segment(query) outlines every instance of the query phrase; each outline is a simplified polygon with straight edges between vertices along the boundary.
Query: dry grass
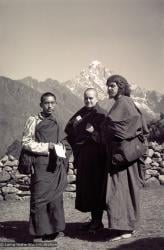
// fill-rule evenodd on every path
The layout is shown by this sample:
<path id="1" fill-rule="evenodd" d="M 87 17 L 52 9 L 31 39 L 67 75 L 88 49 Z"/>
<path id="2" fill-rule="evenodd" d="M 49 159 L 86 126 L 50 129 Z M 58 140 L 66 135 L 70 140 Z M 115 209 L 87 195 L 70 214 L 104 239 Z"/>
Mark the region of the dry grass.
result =
<path id="1" fill-rule="evenodd" d="M 80 226 L 89 219 L 89 213 L 81 213 L 74 209 L 74 199 L 65 198 L 65 211 L 67 224 L 66 231 L 66 236 L 58 242 L 58 246 L 57 249 L 85 250 L 90 249 L 110 249 L 127 250 L 131 249 L 136 250 L 163 250 L 164 248 L 164 187 L 158 187 L 160 188 L 148 189 L 143 189 L 141 199 L 141 222 L 137 234 L 132 238 L 128 240 L 124 240 L 113 243 L 108 242 L 109 236 L 109 232 L 107 228 L 107 218 L 105 212 L 103 218 L 105 229 L 96 235 L 92 236 L 80 230 Z M 0 216 L 0 221 L 1 237 L 0 242 L 18 243 L 16 248 L 12 246 L 6 249 L 22 249 L 21 243 L 26 243 L 30 242 L 30 238 L 28 234 L 29 201 L 19 201 L 15 202 L 1 201 Z M 53 249 L 55 248 L 43 246 L 36 249 Z M 33 249 L 33 246 L 26 245 L 26 250 Z M 0 249 L 2 249 L 1 245 Z"/>

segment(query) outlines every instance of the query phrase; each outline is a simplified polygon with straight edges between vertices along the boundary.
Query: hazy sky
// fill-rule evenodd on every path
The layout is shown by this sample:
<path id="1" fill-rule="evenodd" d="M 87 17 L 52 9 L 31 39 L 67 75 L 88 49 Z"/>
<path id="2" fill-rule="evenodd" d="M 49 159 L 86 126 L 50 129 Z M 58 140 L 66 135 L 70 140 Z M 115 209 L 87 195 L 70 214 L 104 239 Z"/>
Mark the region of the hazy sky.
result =
<path id="1" fill-rule="evenodd" d="M 31 76 L 40 80 L 44 80 L 48 78 L 56 79 L 60 81 L 68 80 L 79 74 L 80 71 L 85 68 L 94 60 L 98 60 L 102 62 L 104 66 L 111 70 L 124 76 L 129 80 L 143 87 L 150 89 L 155 89 L 164 92 L 164 5 L 164 0 L 0 0 L 0 75 L 7 76 L 14 79 L 19 79 L 27 76 Z"/>

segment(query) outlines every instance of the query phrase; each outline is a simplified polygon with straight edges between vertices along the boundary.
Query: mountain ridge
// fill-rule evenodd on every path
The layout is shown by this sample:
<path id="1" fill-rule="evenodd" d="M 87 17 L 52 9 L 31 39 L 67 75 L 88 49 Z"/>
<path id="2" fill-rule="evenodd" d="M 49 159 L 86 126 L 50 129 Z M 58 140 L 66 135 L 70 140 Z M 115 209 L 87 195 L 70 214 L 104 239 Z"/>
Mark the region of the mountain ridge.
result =
<path id="1" fill-rule="evenodd" d="M 96 60 L 92 62 L 87 68 L 82 70 L 79 75 L 78 75 L 71 80 L 65 82 L 61 82 L 49 78 L 44 81 L 39 81 L 31 77 L 26 77 L 19 80 L 13 80 L 7 77 L 0 76 L 0 103 L 1 107 L 0 112 L 0 124 L 1 128 L 0 133 L 0 140 L 3 142 L 0 149 L 0 155 L 4 154 L 6 149 L 15 139 L 19 139 L 22 134 L 24 123 L 28 116 L 40 111 L 39 105 L 40 97 L 43 92 L 54 92 L 57 98 L 56 115 L 61 121 L 63 127 L 71 116 L 80 108 L 83 106 L 83 94 L 85 89 L 89 87 L 93 87 L 97 89 L 101 106 L 108 110 L 112 107 L 112 102 L 108 100 L 106 85 L 106 81 L 108 77 L 115 73 L 104 67 L 102 63 Z M 154 90 L 153 91 L 142 89 L 138 85 L 130 83 L 132 90 L 132 98 L 145 114 L 148 121 L 158 118 L 160 112 L 164 111 L 164 95 Z"/>

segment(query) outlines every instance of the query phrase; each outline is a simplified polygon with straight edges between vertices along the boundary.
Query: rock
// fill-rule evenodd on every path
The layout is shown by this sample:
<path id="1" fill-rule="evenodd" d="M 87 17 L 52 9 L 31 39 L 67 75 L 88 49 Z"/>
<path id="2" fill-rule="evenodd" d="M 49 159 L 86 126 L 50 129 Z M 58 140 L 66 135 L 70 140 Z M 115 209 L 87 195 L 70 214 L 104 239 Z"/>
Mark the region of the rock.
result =
<path id="1" fill-rule="evenodd" d="M 149 144 L 149 148 L 155 149 L 158 145 L 158 143 L 156 142 L 150 142 Z"/>
<path id="2" fill-rule="evenodd" d="M 157 144 L 155 148 L 155 151 L 160 152 L 162 151 L 162 145 Z"/>
<path id="3" fill-rule="evenodd" d="M 164 168 L 160 168 L 159 171 L 161 175 L 164 175 Z"/>
<path id="4" fill-rule="evenodd" d="M 151 170 L 155 170 L 159 171 L 160 167 L 154 166 L 153 167 L 152 165 Z"/>
<path id="5" fill-rule="evenodd" d="M 151 158 L 153 156 L 154 152 L 154 150 L 150 148 L 147 150 L 147 156 Z"/>
<path id="6" fill-rule="evenodd" d="M 20 185 L 18 184 L 17 184 L 14 185 L 18 190 Z"/>
<path id="7" fill-rule="evenodd" d="M 76 193 L 74 192 L 64 192 L 64 199 L 74 199 L 76 197 Z"/>
<path id="8" fill-rule="evenodd" d="M 19 185 L 19 190 L 24 191 L 29 191 L 30 187 L 27 185 Z"/>
<path id="9" fill-rule="evenodd" d="M 156 177 L 151 177 L 153 178 L 149 178 L 149 179 L 145 181 L 144 185 L 145 187 L 149 187 L 160 186 L 160 182 L 159 181 Z"/>
<path id="10" fill-rule="evenodd" d="M 1 188 L 7 185 L 7 183 L 5 182 L 1 182 L 0 184 L 0 188 Z"/>
<path id="11" fill-rule="evenodd" d="M 6 161 L 4 164 L 4 166 L 10 166 L 11 167 L 19 165 L 18 164 L 18 160 L 13 160 L 15 161 Z"/>
<path id="12" fill-rule="evenodd" d="M 147 169 L 146 172 L 147 175 L 152 175 L 150 176 L 158 177 L 159 174 L 157 170 Z"/>
<path id="13" fill-rule="evenodd" d="M 24 179 L 18 179 L 17 182 L 19 185 L 24 185 L 25 183 Z"/>
<path id="14" fill-rule="evenodd" d="M 163 168 L 164 168 L 164 161 L 161 161 L 159 164 L 160 167 Z"/>
<path id="15" fill-rule="evenodd" d="M 2 193 L 4 194 L 8 194 L 17 193 L 19 190 L 17 188 L 13 187 L 9 187 L 5 186 L 7 187 L 2 187 Z"/>
<path id="16" fill-rule="evenodd" d="M 76 176 L 74 175 L 68 175 L 67 177 L 68 183 L 74 183 L 76 180 Z"/>
<path id="17" fill-rule="evenodd" d="M 20 197 L 29 196 L 31 195 L 30 191 L 23 191 L 19 190 L 20 191 L 16 194 Z"/>
<path id="18" fill-rule="evenodd" d="M 0 201 L 4 200 L 3 194 L 2 196 L 0 193 Z"/>
<path id="19" fill-rule="evenodd" d="M 152 166 L 159 167 L 159 163 L 155 161 L 154 160 L 151 164 Z"/>
<path id="20" fill-rule="evenodd" d="M 5 186 L 9 187 L 13 187 L 13 184 L 9 183 Z"/>
<path id="21" fill-rule="evenodd" d="M 10 172 L 12 171 L 12 168 L 8 166 L 5 166 L 4 169 L 5 171 Z"/>
<path id="22" fill-rule="evenodd" d="M 5 155 L 2 159 L 1 157 L 1 162 L 4 164 L 7 160 L 8 162 L 8 155 Z"/>
<path id="23" fill-rule="evenodd" d="M 74 169 L 74 174 L 77 175 L 77 169 Z"/>
<path id="24" fill-rule="evenodd" d="M 76 185 L 74 184 L 68 184 L 66 190 L 64 191 L 71 192 L 75 192 L 76 190 Z"/>
<path id="25" fill-rule="evenodd" d="M 9 178 L 11 178 L 9 173 L 7 171 L 3 170 L 4 171 L 0 172 L 0 182 L 5 182 L 9 180 L 11 179 Z"/>
<path id="26" fill-rule="evenodd" d="M 159 175 L 159 178 L 158 176 L 160 184 L 163 185 L 164 185 L 164 175 Z"/>
<path id="27" fill-rule="evenodd" d="M 158 158 L 156 158 L 156 160 L 158 163 L 162 162 L 162 158 L 160 157 Z"/>
<path id="28" fill-rule="evenodd" d="M 0 162 L 0 167 L 3 167 L 4 165 L 1 160 Z"/>
<path id="29" fill-rule="evenodd" d="M 73 163 L 74 162 L 74 158 L 72 153 L 69 158 L 69 163 Z"/>
<path id="30" fill-rule="evenodd" d="M 73 163 L 69 163 L 69 169 L 74 169 Z"/>
<path id="31" fill-rule="evenodd" d="M 69 169 L 68 171 L 68 175 L 70 175 L 74 174 L 74 173 L 73 169 Z"/>
<path id="32" fill-rule="evenodd" d="M 10 179 L 10 185 L 11 183 L 14 187 L 16 184 L 16 180 L 14 179 Z"/>
<path id="33" fill-rule="evenodd" d="M 144 162 L 145 162 L 146 165 L 148 165 L 152 163 L 152 159 L 149 157 L 147 157 Z"/>
<path id="34" fill-rule="evenodd" d="M 154 152 L 154 155 L 152 155 L 156 158 L 160 158 L 161 156 L 162 155 L 158 152 Z"/>
<path id="35" fill-rule="evenodd" d="M 17 200 L 18 198 L 17 194 L 15 193 L 8 193 L 10 194 L 7 193 L 5 194 L 4 195 L 4 200 Z"/>
<path id="36" fill-rule="evenodd" d="M 21 174 L 17 171 L 16 170 L 15 176 L 18 180 L 19 179 L 26 177 L 26 175 L 22 174 Z"/>
<path id="37" fill-rule="evenodd" d="M 14 171 L 17 170 L 18 166 L 13 166 L 13 169 Z"/>
<path id="38" fill-rule="evenodd" d="M 152 177 L 150 176 L 152 175 L 146 174 L 145 173 L 145 178 L 144 176 L 145 180 L 146 180 Z"/>
<path id="39" fill-rule="evenodd" d="M 11 161 L 17 160 L 16 159 L 13 155 L 9 154 L 8 156 L 8 160 Z"/>

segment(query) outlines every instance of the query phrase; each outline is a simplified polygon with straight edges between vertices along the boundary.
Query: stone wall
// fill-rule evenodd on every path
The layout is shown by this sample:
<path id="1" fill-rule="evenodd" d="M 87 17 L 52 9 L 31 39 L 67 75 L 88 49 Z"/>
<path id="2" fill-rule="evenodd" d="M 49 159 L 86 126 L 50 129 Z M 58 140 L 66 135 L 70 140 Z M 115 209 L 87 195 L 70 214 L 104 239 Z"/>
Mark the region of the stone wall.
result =
<path id="1" fill-rule="evenodd" d="M 8 153 L 2 157 L 0 161 L 0 200 L 6 200 L 11 199 L 16 200 L 14 199 L 22 200 L 30 197 L 30 176 L 20 174 L 17 169 L 18 165 L 18 160 L 11 154 Z M 145 173 L 145 186 L 149 186 L 164 185 L 164 144 L 160 145 L 155 142 L 150 142 L 147 154 L 145 158 L 145 163 L 144 167 Z M 64 195 L 68 195 L 71 197 L 75 197 L 76 185 L 76 170 L 73 166 L 73 157 L 71 156 L 69 160 L 69 166 L 67 178 L 68 180 L 68 184 Z"/>
<path id="2" fill-rule="evenodd" d="M 6 154 L 0 161 L 0 200 L 15 200 L 15 199 L 19 200 L 23 200 L 30 197 L 30 175 L 26 175 L 20 174 L 18 170 L 17 171 L 18 165 L 18 161 L 14 156 Z M 75 197 L 76 186 L 75 181 L 76 183 L 76 171 L 73 167 L 73 157 L 70 157 L 69 162 L 69 166 L 67 178 L 68 179 L 68 183 L 67 187 L 65 191 L 65 195 L 69 195 L 69 197 Z"/>
<path id="3" fill-rule="evenodd" d="M 145 167 L 144 165 L 145 171 L 145 186 L 163 185 L 164 185 L 164 143 L 160 145 L 159 144 L 155 142 L 151 142 L 150 144 L 149 142 L 149 147 L 145 161 Z"/>

